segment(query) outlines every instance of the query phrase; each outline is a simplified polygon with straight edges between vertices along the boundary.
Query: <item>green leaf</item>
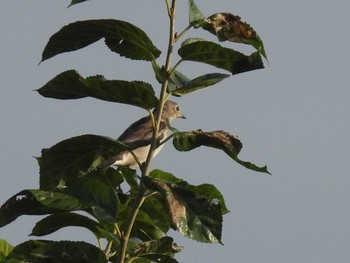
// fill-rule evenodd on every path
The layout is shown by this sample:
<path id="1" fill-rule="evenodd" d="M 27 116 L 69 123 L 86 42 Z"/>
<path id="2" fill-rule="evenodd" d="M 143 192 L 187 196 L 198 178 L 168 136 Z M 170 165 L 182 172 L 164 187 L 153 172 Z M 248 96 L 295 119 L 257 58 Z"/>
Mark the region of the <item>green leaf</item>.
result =
<path id="1" fill-rule="evenodd" d="M 27 262 L 44 263 L 51 262 L 86 263 L 107 263 L 107 259 L 102 251 L 96 247 L 88 243 L 84 242 L 62 241 L 33 240 L 32 240 L 29 240 L 15 247 L 3 263 Z"/>
<path id="2" fill-rule="evenodd" d="M 227 48 L 221 46 L 221 45 L 208 41 L 199 40 L 195 41 L 185 41 L 182 45 L 178 52 L 180 56 L 183 60 L 200 62 L 208 64 L 228 71 L 233 74 L 237 74 L 253 70 L 258 69 L 264 68 L 264 66 L 259 52 L 255 52 L 248 56 L 245 55 L 237 51 Z"/>
<path id="3" fill-rule="evenodd" d="M 197 241 L 203 242 L 216 243 L 221 242 L 222 224 L 222 214 L 220 210 L 220 206 L 214 202 L 212 202 L 204 196 L 201 196 L 195 192 L 179 185 L 167 184 L 159 180 L 153 179 L 152 185 L 163 195 L 163 197 L 166 201 L 173 225 L 175 229 L 185 236 Z"/>
<path id="4" fill-rule="evenodd" d="M 180 186 L 190 190 L 194 192 L 198 195 L 200 196 L 204 196 L 206 198 L 212 203 L 220 207 L 221 213 L 224 214 L 231 212 L 227 209 L 224 198 L 220 191 L 213 185 L 209 184 L 203 184 L 196 186 L 190 185 L 186 183 L 186 185 L 182 184 Z"/>
<path id="5" fill-rule="evenodd" d="M 72 226 L 83 227 L 89 230 L 98 238 L 105 237 L 104 233 L 100 231 L 100 224 L 95 221 L 85 216 L 79 214 L 73 213 L 64 212 L 60 213 L 54 214 L 48 216 L 36 223 L 36 224 L 32 231 L 31 236 L 42 236 L 50 234 L 60 229 L 65 227 Z"/>
<path id="6" fill-rule="evenodd" d="M 146 213 L 141 209 L 138 213 L 131 232 L 131 237 L 144 241 L 148 240 L 159 239 L 165 236 L 165 232 L 161 229 L 162 225 L 160 227 L 155 223 L 158 219 L 155 220 Z M 125 206 L 123 212 L 120 208 L 118 212 L 117 223 L 120 229 L 124 229 L 129 223 L 129 217 L 132 208 L 132 204 L 127 204 L 129 205 Z"/>
<path id="7" fill-rule="evenodd" d="M 210 74 L 206 74 L 198 77 L 183 84 L 178 86 L 173 90 L 171 92 L 173 95 L 178 96 L 182 96 L 207 87 L 216 84 L 226 78 L 230 76 L 231 75 L 216 73 L 212 73 Z"/>
<path id="8" fill-rule="evenodd" d="M 68 185 L 78 178 L 90 173 L 106 160 L 122 151 L 131 149 L 128 146 L 116 140 L 106 137 L 94 135 L 80 135 L 82 136 L 73 137 L 60 142 L 48 149 L 43 149 L 41 157 L 37 158 L 40 168 L 40 189 L 49 190 L 55 190 L 59 187 L 63 187 Z"/>
<path id="9" fill-rule="evenodd" d="M 141 208 L 140 208 L 142 212 L 144 212 L 152 221 L 151 223 L 158 229 L 164 233 L 167 233 L 169 229 L 171 226 L 171 219 L 168 213 L 167 212 L 166 206 L 163 199 L 158 196 L 160 195 L 154 195 L 147 197 L 147 198 L 144 202 Z"/>
<path id="10" fill-rule="evenodd" d="M 227 40 L 233 42 L 248 44 L 252 46 L 266 59 L 267 58 L 262 40 L 256 32 L 250 25 L 245 22 L 241 21 L 241 17 L 234 15 L 230 13 L 215 13 L 206 19 L 204 24 L 202 24 L 202 28 L 208 31 L 217 36 L 220 41 L 225 41 Z"/>
<path id="11" fill-rule="evenodd" d="M 189 0 L 189 23 L 195 28 L 201 27 L 206 21 L 204 20 L 206 19 L 205 17 L 197 6 L 193 0 Z"/>
<path id="12" fill-rule="evenodd" d="M 11 245 L 6 241 L 2 239 L 0 239 L 0 262 L 3 262 L 4 258 L 12 251 L 13 247 L 12 245 Z"/>
<path id="13" fill-rule="evenodd" d="M 76 99 L 88 97 L 91 97 L 102 100 L 127 104 L 143 108 L 147 110 L 154 108 L 158 105 L 158 100 L 151 85 L 147 83 L 139 81 L 107 80 L 101 75 L 84 78 L 75 70 L 70 70 L 63 72 L 55 77 L 38 90 L 39 94 L 45 97 L 60 99 Z"/>
<path id="14" fill-rule="evenodd" d="M 179 184 L 185 182 L 184 180 L 176 177 L 172 174 L 161 170 L 159 169 L 155 169 L 151 171 L 149 175 L 151 177 L 160 180 L 165 183 L 170 184 Z"/>
<path id="15" fill-rule="evenodd" d="M 186 189 L 192 191 L 201 196 L 205 196 L 210 202 L 220 205 L 222 214 L 228 213 L 229 211 L 226 206 L 225 201 L 223 196 L 218 189 L 214 186 L 210 184 L 202 184 L 197 186 L 193 185 L 190 184 L 182 179 L 176 177 L 172 174 L 158 169 L 155 169 L 150 172 L 149 176 L 156 179 L 161 181 L 169 185 L 176 185 L 178 186 Z"/>
<path id="16" fill-rule="evenodd" d="M 173 238 L 169 237 L 164 237 L 159 240 L 153 240 L 139 243 L 131 249 L 130 254 L 130 262 L 154 262 L 173 263 L 178 262 L 173 258 L 174 254 L 180 252 L 182 248 L 173 243 Z"/>
<path id="17" fill-rule="evenodd" d="M 223 131 L 204 132 L 201 130 L 194 130 L 196 131 L 182 132 L 175 132 L 173 139 L 173 144 L 176 149 L 180 151 L 189 151 L 200 146 L 206 146 L 216 148 L 222 150 L 234 160 L 238 163 L 247 168 L 256 171 L 260 172 L 269 173 L 266 166 L 262 167 L 259 167 L 249 162 L 242 161 L 237 157 L 242 147 L 241 141 L 235 136 Z"/>
<path id="18" fill-rule="evenodd" d="M 23 190 L 12 197 L 3 204 L 0 209 L 0 227 L 8 224 L 13 221 L 18 217 L 22 215 L 41 215 L 54 213 L 59 212 L 78 210 L 84 210 L 90 207 L 86 204 L 82 203 L 77 199 L 71 196 L 61 193 L 55 192 L 51 192 L 39 190 Z"/>
<path id="19" fill-rule="evenodd" d="M 155 47 L 147 35 L 139 28 L 127 22 L 118 20 L 108 19 L 101 19 L 99 20 L 94 20 L 78 21 L 65 26 L 51 37 L 44 50 L 42 56 L 42 61 L 50 58 L 58 54 L 66 52 L 73 51 L 83 48 L 105 37 L 105 44 L 113 51 L 118 53 L 122 56 L 132 59 L 152 61 L 159 56 L 161 52 Z"/>
<path id="20" fill-rule="evenodd" d="M 115 188 L 111 185 L 107 184 L 101 180 L 98 174 L 89 175 L 84 177 L 78 178 L 67 188 L 63 190 L 66 194 L 70 195 L 80 200 L 80 202 L 87 204 L 91 209 L 91 214 L 96 217 L 100 221 L 106 222 L 114 225 L 118 207 L 119 200 Z"/>
<path id="21" fill-rule="evenodd" d="M 81 3 L 89 0 L 72 0 L 69 6 L 67 7 L 70 7 L 76 4 Z"/>

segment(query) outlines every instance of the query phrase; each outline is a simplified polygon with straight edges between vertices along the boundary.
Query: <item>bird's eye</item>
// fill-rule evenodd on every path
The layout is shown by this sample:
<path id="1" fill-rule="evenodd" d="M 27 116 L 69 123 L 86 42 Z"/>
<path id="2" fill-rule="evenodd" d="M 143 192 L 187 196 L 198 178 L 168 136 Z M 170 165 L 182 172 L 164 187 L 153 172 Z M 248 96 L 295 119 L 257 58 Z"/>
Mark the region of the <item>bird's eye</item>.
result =
<path id="1" fill-rule="evenodd" d="M 177 107 L 175 108 L 178 113 L 180 110 L 179 106 L 175 106 Z"/>

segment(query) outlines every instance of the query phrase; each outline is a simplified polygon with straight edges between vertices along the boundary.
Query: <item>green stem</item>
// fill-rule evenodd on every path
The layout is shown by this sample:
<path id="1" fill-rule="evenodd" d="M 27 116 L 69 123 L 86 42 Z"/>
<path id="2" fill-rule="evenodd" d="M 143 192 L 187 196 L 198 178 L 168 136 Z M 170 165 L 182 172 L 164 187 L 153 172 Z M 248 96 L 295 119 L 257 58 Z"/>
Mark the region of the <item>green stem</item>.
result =
<path id="1" fill-rule="evenodd" d="M 180 34 L 176 35 L 175 42 L 183 36 L 181 35 L 183 35 L 193 26 L 189 24 Z"/>
<path id="2" fill-rule="evenodd" d="M 151 161 L 153 157 L 155 149 L 158 147 L 157 134 L 158 136 L 162 113 L 165 101 L 168 99 L 166 92 L 168 84 L 169 78 L 169 73 L 170 69 L 173 46 L 175 42 L 175 22 L 176 0 L 172 0 L 170 7 L 168 0 L 166 0 L 167 9 L 170 21 L 170 28 L 168 46 L 167 54 L 164 68 L 163 77 L 163 81 L 159 98 L 159 113 L 154 121 L 153 136 L 148 156 L 146 162 L 140 166 L 141 172 L 141 178 L 138 191 L 134 201 L 132 209 L 127 222 L 129 222 L 124 231 L 121 232 L 120 246 L 118 253 L 117 263 L 124 263 L 126 254 L 127 246 L 133 226 L 140 208 L 142 204 L 146 198 L 144 195 L 145 187 L 143 183 L 143 178 L 147 177 Z"/>

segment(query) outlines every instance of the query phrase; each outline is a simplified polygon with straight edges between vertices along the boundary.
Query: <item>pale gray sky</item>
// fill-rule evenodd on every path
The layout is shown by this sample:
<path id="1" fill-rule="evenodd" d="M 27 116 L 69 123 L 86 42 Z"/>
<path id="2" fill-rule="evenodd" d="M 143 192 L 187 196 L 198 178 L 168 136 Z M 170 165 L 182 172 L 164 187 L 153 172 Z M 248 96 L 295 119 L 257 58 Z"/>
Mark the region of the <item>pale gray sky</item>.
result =
<path id="1" fill-rule="evenodd" d="M 267 164 L 272 176 L 263 175 L 240 167 L 221 152 L 211 149 L 203 148 L 187 153 L 179 153 L 169 144 L 155 160 L 153 166 L 170 172 L 194 184 L 211 183 L 217 186 L 225 197 L 230 213 L 224 217 L 223 246 L 197 243 L 174 233 L 178 244 L 185 246 L 185 251 L 176 257 L 180 262 L 309 263 L 348 262 L 350 257 L 350 177 L 348 169 L 350 162 L 349 118 L 350 106 L 349 72 L 350 64 L 348 45 L 350 38 L 350 4 L 348 0 L 328 1 L 317 0 L 301 1 L 235 1 L 229 0 L 207 1 L 196 0 L 198 5 L 206 16 L 221 11 L 233 12 L 252 25 L 263 38 L 270 65 L 265 69 L 234 76 L 211 88 L 177 99 L 188 119 L 175 121 L 174 126 L 181 130 L 201 128 L 205 130 L 222 129 L 238 135 L 244 144 L 240 157 L 262 166 Z M 1 204 L 14 194 L 23 189 L 38 188 L 38 166 L 33 156 L 39 156 L 41 150 L 69 137 L 90 133 L 117 137 L 132 121 L 146 114 L 137 108 L 89 99 L 73 101 L 62 101 L 43 98 L 33 91 L 64 70 L 76 69 L 84 76 L 103 74 L 109 79 L 144 80 L 156 85 L 149 63 L 139 63 L 122 58 L 111 52 L 100 42 L 80 51 L 57 56 L 39 65 L 42 51 L 49 37 L 64 25 L 77 20 L 97 18 L 112 18 L 130 21 L 145 30 L 159 49 L 165 50 L 167 28 L 164 1 L 99 1 L 95 0 L 67 9 L 68 1 L 13 1 L 2 1 L 0 8 L 0 78 L 1 82 L 0 121 Z M 26 239 L 37 218 L 24 216 L 0 230 L 0 237 L 16 245 Z M 95 240 L 89 233 L 78 229 L 69 229 L 47 238 Z M 188 63 L 183 68 L 192 77 L 208 72 L 221 72 L 214 68 Z M 187 25 L 187 1 L 179 1 L 178 31 Z M 215 40 L 212 36 L 195 31 L 189 36 L 200 36 Z M 230 45 L 230 47 L 242 50 L 242 46 Z"/>

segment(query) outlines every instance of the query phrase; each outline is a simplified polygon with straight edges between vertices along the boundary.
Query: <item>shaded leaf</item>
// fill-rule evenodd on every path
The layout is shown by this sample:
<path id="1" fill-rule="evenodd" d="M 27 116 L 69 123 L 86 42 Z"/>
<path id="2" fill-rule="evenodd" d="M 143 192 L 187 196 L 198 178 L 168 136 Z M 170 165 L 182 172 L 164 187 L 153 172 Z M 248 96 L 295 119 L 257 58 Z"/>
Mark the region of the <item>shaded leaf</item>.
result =
<path id="1" fill-rule="evenodd" d="M 67 7 L 71 7 L 73 5 L 87 1 L 89 0 L 72 0 L 69 6 Z"/>
<path id="2" fill-rule="evenodd" d="M 107 80 L 101 75 L 84 78 L 75 70 L 69 70 L 59 74 L 39 89 L 37 90 L 40 95 L 51 98 L 60 99 L 76 99 L 88 97 L 92 97 L 98 99 L 113 102 L 128 104 L 140 107 L 148 110 L 157 106 L 158 104 L 158 100 L 151 85 L 147 83 L 139 81 Z"/>
<path id="3" fill-rule="evenodd" d="M 95 20 L 78 21 L 65 26 L 55 34 L 51 36 L 42 54 L 42 61 L 50 58 L 58 54 L 66 52 L 73 51 L 83 48 L 105 37 L 105 44 L 113 51 L 118 53 L 122 56 L 132 59 L 152 61 L 159 56 L 161 52 L 155 47 L 147 35 L 139 28 L 127 22 L 113 19 L 101 19 Z"/>
<path id="4" fill-rule="evenodd" d="M 63 187 L 70 184 L 72 182 L 77 178 L 84 176 L 98 167 L 102 163 L 122 151 L 131 149 L 128 146 L 116 140 L 106 137 L 94 135 L 80 135 L 82 136 L 73 137 L 60 142 L 50 148 L 42 150 L 42 156 L 37 158 L 40 168 L 40 189 L 49 190 L 55 190 L 59 187 Z"/>
<path id="5" fill-rule="evenodd" d="M 0 262 L 3 262 L 4 258 L 12 251 L 13 247 L 12 245 L 11 245 L 6 241 L 2 239 L 0 239 Z"/>
<path id="6" fill-rule="evenodd" d="M 185 83 L 182 83 L 182 86 L 178 85 L 175 89 L 171 91 L 172 94 L 176 96 L 182 96 L 207 87 L 215 84 L 230 76 L 231 75 L 216 73 L 212 73 L 210 74 L 206 74 L 198 77 Z M 184 80 L 183 77 L 182 80 Z"/>
<path id="7" fill-rule="evenodd" d="M 193 0 L 189 0 L 189 24 L 193 26 L 195 28 L 201 27 L 202 25 L 206 23 L 205 17 L 197 6 Z"/>
<path id="8" fill-rule="evenodd" d="M 130 252 L 130 258 L 132 262 L 154 262 L 173 263 L 178 262 L 173 258 L 174 254 L 182 251 L 182 247 L 177 246 L 173 241 L 173 238 L 169 237 L 164 237 L 159 240 L 153 240 L 140 243 L 133 247 Z"/>
<path id="9" fill-rule="evenodd" d="M 23 190 L 12 197 L 3 204 L 0 209 L 0 227 L 8 224 L 13 221 L 18 217 L 22 215 L 41 215 L 54 213 L 59 212 L 78 210 L 83 210 L 89 208 L 89 206 L 80 202 L 79 200 L 71 196 L 56 192 L 51 192 L 39 190 Z"/>
<path id="10" fill-rule="evenodd" d="M 230 13 L 215 13 L 206 19 L 204 23 L 202 23 L 202 28 L 208 31 L 217 36 L 220 41 L 228 41 L 241 43 L 248 44 L 252 46 L 263 56 L 267 59 L 262 40 L 251 26 L 245 22 L 241 21 L 241 17 L 234 15 Z"/>
<path id="11" fill-rule="evenodd" d="M 165 183 L 170 184 L 179 184 L 185 182 L 184 180 L 176 177 L 172 174 L 161 170 L 159 169 L 155 169 L 151 171 L 149 175 L 151 177 L 160 180 Z"/>
<path id="12" fill-rule="evenodd" d="M 5 260 L 4 262 L 33 262 L 38 263 L 57 262 L 80 263 L 107 263 L 107 259 L 102 251 L 96 247 L 88 243 L 84 242 L 62 241 L 33 240 L 29 240 L 15 247 Z"/>
<path id="13" fill-rule="evenodd" d="M 167 212 L 166 206 L 163 199 L 161 197 L 160 199 L 158 195 L 154 195 L 147 197 L 147 198 L 140 209 L 143 212 L 152 220 L 152 224 L 158 229 L 164 233 L 167 233 L 169 229 L 171 226 L 171 220 L 169 215 Z"/>
<path id="14" fill-rule="evenodd" d="M 155 169 L 150 172 L 149 176 L 156 179 L 161 181 L 169 185 L 176 185 L 178 186 L 194 192 L 199 195 L 202 196 L 206 197 L 209 201 L 217 205 L 221 205 L 220 206 L 222 214 L 228 213 L 229 211 L 226 206 L 225 201 L 223 196 L 218 189 L 214 186 L 210 184 L 192 185 L 182 179 L 176 177 L 172 174 L 158 169 Z"/>
<path id="15" fill-rule="evenodd" d="M 197 241 L 203 242 L 216 243 L 221 242 L 222 224 L 222 215 L 220 211 L 220 207 L 214 203 L 209 201 L 205 196 L 201 196 L 194 192 L 181 186 L 169 184 L 153 179 L 153 186 L 162 194 L 166 201 L 174 228 L 185 236 Z"/>
<path id="16" fill-rule="evenodd" d="M 65 193 L 79 199 L 79 201 L 86 204 L 90 207 L 89 212 L 96 218 L 100 221 L 112 224 L 114 224 L 117 213 L 118 205 L 119 202 L 116 190 L 112 185 L 106 183 L 101 180 L 98 174 L 93 175 L 89 174 L 89 175 L 84 177 L 78 178 L 67 188 L 63 189 L 64 193 Z"/>
<path id="17" fill-rule="evenodd" d="M 159 227 L 151 217 L 141 209 L 138 213 L 131 232 L 131 237 L 144 241 L 159 239 L 165 236 L 165 232 L 161 228 L 163 224 Z M 118 212 L 117 223 L 120 229 L 124 229 L 129 223 L 129 216 L 131 212 L 131 204 L 128 204 L 122 212 L 120 208 Z M 164 211 L 161 212 L 164 213 Z M 159 219 L 154 219 L 157 220 Z"/>
<path id="18" fill-rule="evenodd" d="M 228 71 L 233 74 L 237 74 L 253 70 L 258 69 L 264 68 L 264 66 L 259 52 L 255 52 L 248 56 L 235 50 L 223 47 L 220 45 L 209 41 L 198 40 L 194 41 L 185 41 L 182 45 L 178 52 L 180 56 L 183 60 L 194 61 L 208 64 Z"/>
<path id="19" fill-rule="evenodd" d="M 42 236 L 50 234 L 60 229 L 65 227 L 72 226 L 83 227 L 89 230 L 98 238 L 105 237 L 104 233 L 100 231 L 100 225 L 95 221 L 85 216 L 79 214 L 73 213 L 62 212 L 62 213 L 53 214 L 48 216 L 36 223 L 36 224 L 32 231 L 31 235 L 36 236 Z"/>
<path id="20" fill-rule="evenodd" d="M 183 132 L 175 132 L 173 139 L 173 144 L 176 149 L 180 151 L 189 151 L 200 146 L 206 146 L 216 148 L 222 150 L 234 160 L 245 167 L 252 170 L 260 172 L 269 173 L 266 166 L 262 167 L 259 167 L 249 162 L 242 161 L 237 157 L 242 147 L 242 144 L 238 137 L 223 131 L 204 132 L 201 130 L 193 130 L 195 131 Z"/>

